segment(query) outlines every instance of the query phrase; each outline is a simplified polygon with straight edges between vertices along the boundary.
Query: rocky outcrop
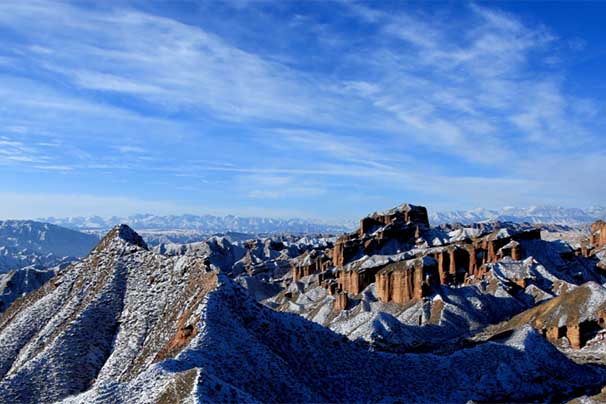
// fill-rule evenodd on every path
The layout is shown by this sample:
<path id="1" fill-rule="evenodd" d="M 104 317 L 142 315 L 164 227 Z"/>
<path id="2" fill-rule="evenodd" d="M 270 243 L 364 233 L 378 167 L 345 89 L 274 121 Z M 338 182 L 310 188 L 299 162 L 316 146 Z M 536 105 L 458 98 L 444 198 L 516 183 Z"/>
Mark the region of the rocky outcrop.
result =
<path id="1" fill-rule="evenodd" d="M 596 249 L 600 249 L 602 247 L 606 246 L 606 222 L 602 221 L 603 220 L 599 220 L 594 223 L 591 226 L 590 240 L 590 244 Z"/>
<path id="2" fill-rule="evenodd" d="M 429 257 L 423 257 L 425 258 L 396 262 L 388 265 L 376 273 L 376 281 L 377 295 L 381 301 L 402 304 L 414 299 L 420 299 L 428 295 L 430 290 L 430 286 L 432 282 L 438 282 L 437 260 Z"/>
<path id="3" fill-rule="evenodd" d="M 497 253 L 497 257 L 500 258 L 507 256 L 511 257 L 514 260 L 522 260 L 522 248 L 519 242 L 512 240 L 507 244 L 499 249 Z"/>
<path id="4" fill-rule="evenodd" d="M 524 312 L 503 323 L 493 327 L 493 331 L 497 334 L 528 324 L 536 329 L 553 344 L 567 344 L 573 349 L 581 349 L 591 340 L 600 334 L 606 327 L 606 289 L 594 282 L 588 282 L 576 288 Z"/>
<path id="5" fill-rule="evenodd" d="M 367 246 L 379 241 L 385 245 L 389 243 L 400 243 L 405 237 L 409 239 L 408 250 L 388 260 L 379 261 L 375 264 L 356 261 L 337 269 L 339 287 L 355 296 L 373 282 L 377 281 L 377 289 L 381 300 L 385 302 L 405 303 L 411 300 L 419 299 L 431 293 L 432 288 L 441 285 L 458 285 L 469 284 L 482 280 L 487 270 L 486 264 L 494 263 L 506 257 L 510 257 L 515 260 L 522 260 L 524 256 L 521 240 L 540 240 L 540 229 L 521 227 L 517 225 L 498 224 L 492 227 L 480 227 L 476 229 L 460 229 L 447 233 L 454 236 L 448 242 L 438 247 L 427 247 L 427 240 L 438 230 L 426 228 L 422 225 L 415 225 L 414 233 L 411 238 L 412 227 L 408 226 L 400 227 L 404 235 L 396 234 L 395 239 L 375 238 L 379 234 L 384 237 L 383 228 L 375 229 L 374 238 L 350 238 L 344 242 L 345 248 L 335 252 L 342 262 L 354 254 L 350 251 L 360 245 L 360 240 L 364 240 L 362 251 L 367 255 L 372 255 Z"/>
<path id="6" fill-rule="evenodd" d="M 606 313 L 600 313 L 599 320 L 590 320 L 579 323 L 567 323 L 566 325 L 556 326 L 552 326 L 548 328 L 543 328 L 542 331 L 546 338 L 551 342 L 555 344 L 560 343 L 562 338 L 566 338 L 570 347 L 577 350 L 582 348 L 604 328 L 604 318 L 606 317 Z"/>
<path id="7" fill-rule="evenodd" d="M 334 296 L 335 296 L 334 310 L 339 311 L 341 311 L 347 309 L 348 303 L 348 298 L 347 294 L 342 291 L 338 291 Z"/>
<path id="8" fill-rule="evenodd" d="M 293 281 L 298 281 L 303 277 L 318 273 L 324 272 L 331 266 L 332 262 L 328 253 L 323 251 L 313 250 L 303 253 L 302 255 L 291 260 Z"/>
<path id="9" fill-rule="evenodd" d="M 429 224 L 427 210 L 425 207 L 406 204 L 400 206 L 384 212 L 376 212 L 361 220 L 360 222 L 359 235 L 361 237 L 379 227 L 390 225 L 394 223 L 415 224 L 428 228 Z"/>
<path id="10" fill-rule="evenodd" d="M 603 255 L 606 250 L 606 223 L 602 220 L 598 220 L 591 225 L 589 235 L 581 241 L 579 250 L 577 250 L 577 254 L 580 254 L 585 257 L 595 256 L 599 253 Z M 606 266 L 604 261 L 597 265 L 606 270 Z"/>
<path id="11" fill-rule="evenodd" d="M 458 286 L 472 284 L 483 279 L 488 269 L 487 265 L 508 257 L 519 262 L 525 257 L 522 241 L 540 239 L 540 228 L 510 223 L 479 224 L 468 227 L 460 225 L 444 225 L 434 228 L 429 227 L 426 207 L 405 204 L 387 211 L 372 214 L 362 219 L 358 231 L 339 237 L 330 253 L 331 260 L 315 252 L 309 252 L 291 261 L 293 280 L 297 281 L 303 276 L 325 272 L 331 264 L 335 266 L 336 285 L 325 286 L 334 294 L 340 291 L 356 296 L 375 281 L 380 301 L 402 304 L 428 296 L 440 285 Z"/>
<path id="12" fill-rule="evenodd" d="M 383 212 L 376 212 L 362 219 L 358 231 L 341 237 L 336 241 L 332 256 L 334 265 L 341 267 L 356 258 L 366 255 L 371 255 L 379 253 L 386 247 L 397 249 L 399 245 L 402 249 L 414 247 L 416 239 L 429 227 L 426 207 L 404 204 L 396 208 Z"/>

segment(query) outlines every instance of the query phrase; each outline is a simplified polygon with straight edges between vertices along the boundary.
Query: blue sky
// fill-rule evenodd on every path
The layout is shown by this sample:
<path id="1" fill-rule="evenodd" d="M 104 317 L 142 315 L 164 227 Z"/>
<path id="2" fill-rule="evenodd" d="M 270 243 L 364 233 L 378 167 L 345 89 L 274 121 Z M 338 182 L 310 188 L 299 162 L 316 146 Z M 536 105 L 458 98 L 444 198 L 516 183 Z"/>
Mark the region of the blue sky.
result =
<path id="1" fill-rule="evenodd" d="M 163 1 L 97 2 L 19 1 L 0 1 L 0 217 L 27 217 L 87 215 L 120 215 L 142 212 L 165 214 L 198 213 L 350 219 L 404 202 L 423 204 L 434 210 L 550 204 L 583 207 L 604 204 L 606 157 L 605 115 L 606 3 L 487 2 L 253 2 L 243 1 L 173 2 Z"/>

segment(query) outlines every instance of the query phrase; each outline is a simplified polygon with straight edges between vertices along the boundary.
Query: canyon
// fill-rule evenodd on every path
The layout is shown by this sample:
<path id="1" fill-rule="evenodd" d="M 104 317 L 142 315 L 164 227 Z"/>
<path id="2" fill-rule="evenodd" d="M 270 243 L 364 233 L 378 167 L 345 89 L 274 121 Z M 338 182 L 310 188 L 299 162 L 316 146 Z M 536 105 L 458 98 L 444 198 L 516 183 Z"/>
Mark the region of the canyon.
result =
<path id="1" fill-rule="evenodd" d="M 563 228 L 507 222 L 431 225 L 426 207 L 406 204 L 362 218 L 356 231 L 331 237 L 279 235 L 241 240 L 220 236 L 183 244 L 168 242 L 151 246 L 126 224 L 113 227 L 83 259 L 48 270 L 32 269 L 4 281 L 9 286 L 31 285 L 17 290 L 0 315 L 0 394 L 11 402 L 27 403 L 152 402 L 357 402 L 380 401 L 436 402 L 561 400 L 598 395 L 606 382 L 606 272 L 603 267 L 605 223 L 597 222 L 585 233 L 574 231 L 566 241 L 559 238 Z M 418 389 L 430 380 L 444 380 L 430 389 Z M 376 384 L 368 384 L 379 373 L 387 375 Z"/>

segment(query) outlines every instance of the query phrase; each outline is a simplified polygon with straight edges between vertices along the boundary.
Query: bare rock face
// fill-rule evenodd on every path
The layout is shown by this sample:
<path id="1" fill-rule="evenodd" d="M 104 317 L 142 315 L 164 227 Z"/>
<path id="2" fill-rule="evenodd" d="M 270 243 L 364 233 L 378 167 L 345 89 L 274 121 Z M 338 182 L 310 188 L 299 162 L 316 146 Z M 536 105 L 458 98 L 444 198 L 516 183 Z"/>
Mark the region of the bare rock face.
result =
<path id="1" fill-rule="evenodd" d="M 404 204 L 396 208 L 383 212 L 376 212 L 360 220 L 360 226 L 359 231 L 340 237 L 336 242 L 333 252 L 333 264 L 339 267 L 362 255 L 372 255 L 379 252 L 390 243 L 395 245 L 394 241 L 403 245 L 414 246 L 416 240 L 422 231 L 429 228 L 428 214 L 426 207 Z"/>
<path id="2" fill-rule="evenodd" d="M 318 273 L 324 272 L 328 269 L 332 262 L 327 252 L 319 251 L 315 249 L 304 253 L 301 256 L 294 258 L 291 262 L 293 281 L 298 281 L 303 277 Z"/>
<path id="3" fill-rule="evenodd" d="M 598 267 L 605 271 L 606 271 L 606 223 L 602 220 L 598 220 L 591 225 L 589 236 L 581 241 L 580 250 L 577 250 L 577 254 L 580 254 L 585 257 L 595 257 L 599 259 Z"/>
<path id="4" fill-rule="evenodd" d="M 335 299 L 334 310 L 339 311 L 341 311 L 347 309 L 348 303 L 348 298 L 347 294 L 341 291 L 338 291 L 335 295 Z"/>
<path id="5" fill-rule="evenodd" d="M 414 224 L 429 227 L 429 223 L 427 211 L 426 207 L 407 204 L 403 204 L 403 205 L 384 212 L 375 212 L 360 221 L 360 226 L 359 233 L 361 237 L 365 234 L 372 232 L 374 228 L 385 226 L 395 223 Z"/>
<path id="6" fill-rule="evenodd" d="M 356 295 L 373 282 L 377 282 L 377 290 L 380 300 L 402 304 L 429 295 L 434 287 L 441 285 L 461 285 L 474 283 L 482 279 L 486 271 L 486 265 L 507 257 L 517 260 L 524 259 L 524 253 L 520 240 L 540 240 L 540 229 L 511 224 L 480 225 L 474 228 L 451 227 L 430 229 L 428 225 L 426 208 L 417 206 L 403 205 L 386 212 L 373 214 L 361 220 L 359 230 L 338 239 L 333 250 L 333 262 L 337 269 L 338 286 L 344 291 Z M 359 259 L 365 256 L 373 257 L 381 254 L 394 256 L 398 258 L 359 265 Z M 434 247 L 429 245 L 438 235 L 447 236 Z"/>
<path id="7" fill-rule="evenodd" d="M 384 302 L 393 302 L 399 304 L 403 304 L 415 299 L 420 299 L 428 295 L 430 288 L 430 283 L 433 280 L 437 281 L 437 261 L 429 257 L 424 258 L 397 262 L 388 265 L 379 271 L 376 276 L 377 294 L 380 300 Z"/>
<path id="8" fill-rule="evenodd" d="M 599 220 L 593 223 L 591 227 L 590 242 L 596 250 L 606 245 L 606 222 L 602 221 L 603 220 Z"/>
<path id="9" fill-rule="evenodd" d="M 551 342 L 555 344 L 561 343 L 564 337 L 571 348 L 577 350 L 582 348 L 599 333 L 606 328 L 606 289 L 594 282 L 588 282 L 576 288 L 524 312 L 501 324 L 492 327 L 493 332 L 499 333 L 516 328 L 523 324 L 528 324 L 536 329 Z"/>

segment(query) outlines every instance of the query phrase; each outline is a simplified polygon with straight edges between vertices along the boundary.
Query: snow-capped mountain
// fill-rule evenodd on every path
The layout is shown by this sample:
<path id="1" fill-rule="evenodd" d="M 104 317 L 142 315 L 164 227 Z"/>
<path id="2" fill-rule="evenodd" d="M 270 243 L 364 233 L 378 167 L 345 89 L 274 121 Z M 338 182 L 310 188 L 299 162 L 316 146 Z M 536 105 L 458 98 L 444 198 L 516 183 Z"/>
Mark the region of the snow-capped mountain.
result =
<path id="1" fill-rule="evenodd" d="M 127 224 L 138 231 L 193 231 L 206 234 L 230 232 L 237 232 L 255 234 L 280 233 L 295 233 L 299 234 L 322 233 L 329 233 L 338 234 L 349 230 L 348 226 L 318 222 L 302 219 L 285 219 L 254 217 L 199 215 L 175 215 L 161 216 L 149 214 L 138 214 L 126 217 L 109 217 L 105 218 L 97 216 L 60 218 L 52 217 L 45 218 L 39 220 L 73 229 L 104 232 L 121 223 Z"/>
<path id="2" fill-rule="evenodd" d="M 294 218 L 289 219 L 253 217 L 200 215 L 166 215 L 139 214 L 123 217 L 108 217 L 92 216 L 80 217 L 47 217 L 38 220 L 77 230 L 103 234 L 117 224 L 127 224 L 143 235 L 147 240 L 158 240 L 152 244 L 163 242 L 191 242 L 201 240 L 201 235 L 209 235 L 217 233 L 236 232 L 247 233 L 251 235 L 287 233 L 302 234 L 341 234 L 349 231 L 358 225 L 356 220 L 333 223 Z M 480 209 L 434 212 L 429 215 L 430 222 L 434 225 L 445 223 L 460 223 L 465 224 L 495 221 L 503 221 L 566 225 L 573 226 L 585 225 L 606 217 L 606 207 L 594 207 L 585 209 L 548 206 L 537 206 L 525 208 L 508 207 L 500 209 Z"/>
<path id="3" fill-rule="evenodd" d="M 461 223 L 465 224 L 495 221 L 503 221 L 566 225 L 571 226 L 577 226 L 589 224 L 596 220 L 606 218 L 606 207 L 594 207 L 585 209 L 548 206 L 537 206 L 525 208 L 507 207 L 500 209 L 485 209 L 481 208 L 469 210 L 463 210 L 444 212 L 437 212 L 430 214 L 429 218 L 431 223 L 435 225 L 446 223 Z"/>
<path id="4" fill-rule="evenodd" d="M 0 274 L 13 270 L 32 265 L 44 268 L 57 265 L 85 255 L 94 247 L 99 240 L 97 236 L 83 233 L 51 224 L 33 221 L 14 220 L 0 221 Z"/>

